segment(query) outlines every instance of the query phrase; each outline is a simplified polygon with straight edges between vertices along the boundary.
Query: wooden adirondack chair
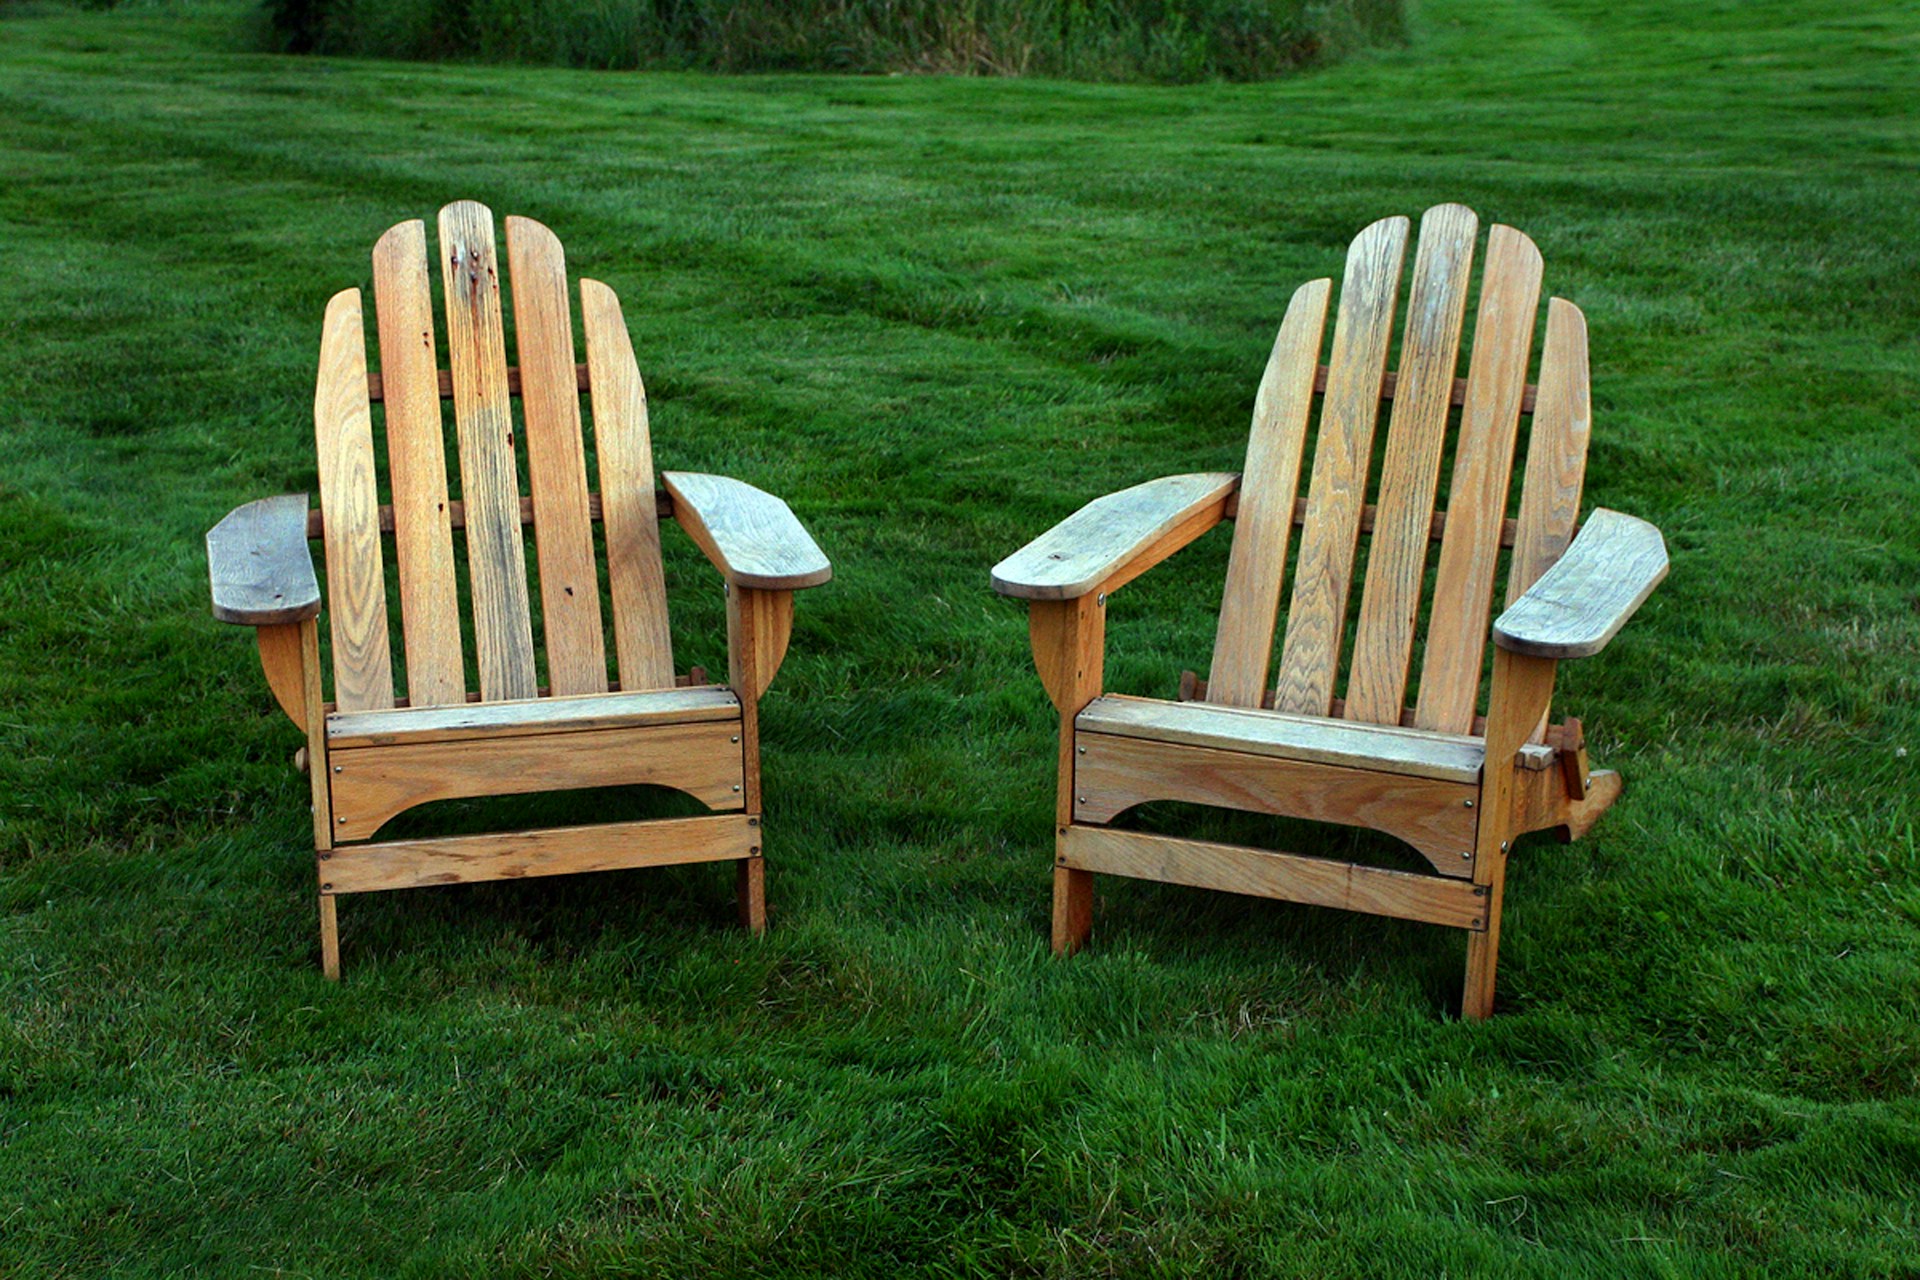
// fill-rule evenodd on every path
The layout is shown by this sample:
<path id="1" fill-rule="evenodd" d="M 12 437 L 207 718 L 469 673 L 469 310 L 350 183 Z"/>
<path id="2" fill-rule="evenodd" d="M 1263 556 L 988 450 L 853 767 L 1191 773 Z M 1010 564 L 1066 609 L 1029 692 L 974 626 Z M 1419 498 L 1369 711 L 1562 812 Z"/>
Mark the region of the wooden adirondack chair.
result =
<path id="1" fill-rule="evenodd" d="M 373 251 L 381 371 L 368 372 L 360 289 L 338 292 L 326 307 L 315 406 L 321 505 L 310 513 L 306 495 L 268 498 L 237 509 L 207 535 L 215 618 L 255 627 L 262 666 L 279 705 L 306 734 L 318 866 L 323 969 L 339 976 L 336 897 L 370 890 L 735 859 L 742 924 L 757 932 L 765 926 L 757 707 L 788 647 L 794 590 L 827 581 L 831 567 L 783 501 L 733 479 L 668 471 L 656 493 L 644 391 L 617 298 L 604 283 L 579 282 L 587 361 L 577 365 L 563 250 L 547 227 L 523 217 L 505 221 L 519 368 L 507 365 L 492 212 L 476 202 L 458 202 L 438 214 L 448 369 L 437 370 L 426 229 L 417 219 L 390 228 Z M 429 800 L 648 783 L 686 791 L 715 812 L 708 816 L 369 844 L 389 818 Z M 674 517 L 719 569 L 727 589 L 729 680 L 724 686 L 674 674 L 657 521 Z M 323 702 L 318 590 L 308 539 L 324 542 L 334 701 Z M 406 697 L 397 697 L 389 641 L 387 546 L 398 576 Z M 602 524 L 618 683 L 610 683 L 593 523 Z M 453 400 L 461 495 L 450 501 L 440 401 Z M 523 525 L 535 544 L 545 680 L 535 650 Z M 589 492 L 579 399 L 589 392 L 600 487 Z M 470 678 L 454 552 L 463 542 L 474 667 Z M 390 506 L 382 504 L 371 404 L 382 404 Z M 522 496 L 511 398 L 520 398 L 529 496 Z"/>
<path id="2" fill-rule="evenodd" d="M 1589 771 L 1579 721 L 1548 722 L 1557 661 L 1597 654 L 1666 574 L 1666 549 L 1655 527 L 1617 512 L 1596 510 L 1575 536 L 1589 432 L 1587 339 L 1582 313 L 1560 298 L 1549 302 L 1538 386 L 1527 385 L 1542 260 L 1529 238 L 1504 225 L 1490 231 L 1467 376 L 1455 376 L 1479 222 L 1468 208 L 1442 204 L 1423 215 L 1397 375 L 1385 369 L 1410 222 L 1394 216 L 1364 229 L 1349 251 L 1328 365 L 1319 365 L 1331 280 L 1312 281 L 1294 293 L 1259 389 L 1244 473 L 1169 476 L 1096 500 L 993 569 L 996 590 L 1029 601 L 1033 655 L 1061 723 L 1052 945 L 1061 954 L 1079 948 L 1091 930 L 1093 873 L 1124 875 L 1438 923 L 1468 931 L 1465 1015 L 1484 1018 L 1492 1008 L 1505 865 L 1514 837 L 1549 827 L 1580 836 L 1621 792 L 1617 774 Z M 1102 694 L 1107 595 L 1228 518 L 1236 521 L 1209 680 L 1184 679 L 1180 702 Z M 1110 828 L 1121 811 L 1149 800 L 1174 800 L 1374 828 L 1406 841 L 1432 866 L 1429 875 Z M 1267 682 L 1290 533 L 1302 529 L 1277 679 Z M 1493 588 L 1507 547 L 1506 608 L 1496 622 L 1487 714 L 1477 717 Z M 1517 516 L 1507 519 L 1511 466 L 1521 417 L 1532 417 Z M 1381 403 L 1392 404 L 1375 503 L 1365 501 Z M 1316 395 L 1321 402 L 1308 494 L 1295 498 Z M 1405 706 L 1423 599 L 1428 601 L 1416 701 Z M 1371 535 L 1356 617 L 1348 619 L 1360 535 Z M 1434 504 L 1448 442 L 1453 458 L 1447 510 Z M 1353 638 L 1342 697 L 1335 696 L 1349 624 Z"/>

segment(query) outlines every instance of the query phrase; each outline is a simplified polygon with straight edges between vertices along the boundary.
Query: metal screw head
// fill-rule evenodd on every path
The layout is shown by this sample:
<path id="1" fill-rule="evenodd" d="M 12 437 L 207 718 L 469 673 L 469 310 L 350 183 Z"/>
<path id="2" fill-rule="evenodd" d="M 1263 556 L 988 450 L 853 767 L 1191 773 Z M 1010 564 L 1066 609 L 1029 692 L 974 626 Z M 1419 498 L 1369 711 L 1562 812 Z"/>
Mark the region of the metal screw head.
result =
<path id="1" fill-rule="evenodd" d="M 1087 750 L 1084 746 L 1080 746 L 1076 748 L 1078 754 L 1085 755 Z"/>
<path id="2" fill-rule="evenodd" d="M 732 791 L 737 793 L 741 791 L 741 786 L 738 784 L 734 784 L 732 787 Z"/>
<path id="3" fill-rule="evenodd" d="M 1083 804 L 1087 803 L 1087 797 L 1083 795 L 1077 797 L 1077 802 Z"/>
<path id="4" fill-rule="evenodd" d="M 731 736 L 730 741 L 737 744 L 740 740 L 740 736 L 736 734 Z"/>
<path id="5" fill-rule="evenodd" d="M 1509 851 L 1510 847 L 1510 842 L 1506 841 L 1502 841 L 1500 845 L 1500 851 L 1504 853 Z"/>
<path id="6" fill-rule="evenodd" d="M 1472 850 L 1464 850 L 1460 853 L 1460 857 L 1464 860 L 1469 860 L 1473 857 Z"/>
<path id="7" fill-rule="evenodd" d="M 333 766 L 333 772 L 337 774 L 343 772 L 343 766 L 337 765 L 337 764 Z"/>
<path id="8" fill-rule="evenodd" d="M 321 886 L 322 892 L 331 892 L 334 886 L 329 882 L 322 882 Z"/>
<path id="9" fill-rule="evenodd" d="M 1099 592 L 1096 597 L 1096 603 L 1097 607 L 1104 607 L 1107 601 L 1107 592 Z"/>
<path id="10" fill-rule="evenodd" d="M 1463 801 L 1464 808 L 1471 809 L 1475 807 L 1475 801 L 1472 799 L 1467 799 Z"/>
<path id="11" fill-rule="evenodd" d="M 349 820 L 345 817 L 339 817 L 337 820 L 338 824 L 344 825 Z"/>

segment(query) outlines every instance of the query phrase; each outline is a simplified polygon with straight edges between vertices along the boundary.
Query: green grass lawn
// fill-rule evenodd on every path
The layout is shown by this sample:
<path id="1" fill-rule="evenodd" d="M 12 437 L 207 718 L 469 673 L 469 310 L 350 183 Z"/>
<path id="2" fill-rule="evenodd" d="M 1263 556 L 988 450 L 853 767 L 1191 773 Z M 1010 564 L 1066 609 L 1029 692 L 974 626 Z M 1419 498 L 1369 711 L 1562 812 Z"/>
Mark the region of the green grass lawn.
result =
<path id="1" fill-rule="evenodd" d="M 1757 1275 L 1920 1274 L 1920 221 L 1920 10 L 1852 1 L 1425 0 L 1408 47 L 1277 84 L 1148 89 L 1017 81 L 662 76 L 296 60 L 233 52 L 232 15 L 59 15 L 0 23 L 0 1275 L 54 1275 Z M 1659 522 L 1673 552 L 1670 581 L 1603 657 L 1565 668 L 1562 699 L 1629 790 L 1588 842 L 1525 844 L 1511 873 L 1499 1017 L 1457 1022 L 1459 933 L 1140 883 L 1104 880 L 1094 948 L 1068 964 L 1046 954 L 1054 723 L 1029 664 L 1023 611 L 988 590 L 989 565 L 1092 495 L 1164 472 L 1237 467 L 1260 366 L 1293 286 L 1337 269 L 1359 226 L 1450 198 L 1528 230 L 1592 324 L 1596 424 L 1588 498 Z M 465 195 L 548 221 L 579 270 L 619 288 L 650 387 L 660 465 L 729 472 L 786 496 L 836 563 L 835 582 L 799 598 L 796 637 L 764 715 L 771 932 L 757 941 L 732 928 L 731 873 L 710 867 L 346 899 L 344 985 L 320 979 L 305 785 L 244 633 L 208 619 L 201 532 L 241 500 L 313 487 L 311 385 L 324 298 L 364 279 L 377 233 Z M 1164 696 L 1208 655 L 1227 537 L 1219 533 L 1114 598 L 1108 686 Z M 680 660 L 725 669 L 719 581 L 677 533 L 668 564 Z M 566 798 L 493 811 L 578 817 Z"/>

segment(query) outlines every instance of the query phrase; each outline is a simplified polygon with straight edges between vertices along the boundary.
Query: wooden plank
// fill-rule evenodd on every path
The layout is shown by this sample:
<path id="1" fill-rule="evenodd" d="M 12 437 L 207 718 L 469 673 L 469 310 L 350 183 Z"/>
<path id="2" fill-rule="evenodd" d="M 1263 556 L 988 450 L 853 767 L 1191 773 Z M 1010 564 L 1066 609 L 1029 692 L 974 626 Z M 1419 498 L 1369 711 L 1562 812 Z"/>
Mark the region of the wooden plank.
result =
<path id="1" fill-rule="evenodd" d="M 553 232 L 535 220 L 510 215 L 506 224 L 517 346 L 523 378 L 523 412 L 549 682 L 557 695 L 605 692 L 608 677 L 601 617 L 597 568 L 588 504 L 588 490 L 564 252 Z"/>
<path id="2" fill-rule="evenodd" d="M 324 537 L 324 511 L 316 506 L 307 513 L 306 534 L 308 538 L 316 539 Z M 654 492 L 654 511 L 657 519 L 671 518 L 673 510 L 671 497 L 661 489 Z M 448 502 L 449 523 L 453 529 L 464 529 L 466 525 L 465 505 L 458 499 Z M 384 504 L 379 509 L 381 532 L 389 535 L 395 530 L 393 510 L 390 505 Z M 588 500 L 589 518 L 596 523 L 602 519 L 602 501 L 599 494 L 590 492 Z M 533 510 L 531 497 L 521 497 L 519 519 L 523 526 L 533 524 Z"/>
<path id="3" fill-rule="evenodd" d="M 1448 526 L 1440 551 L 1416 712 L 1418 727 L 1447 732 L 1463 732 L 1476 711 L 1491 600 L 1522 393 L 1529 361 L 1542 269 L 1540 252 L 1526 236 L 1510 227 L 1497 226 L 1491 231 L 1468 374 L 1469 388 L 1462 416 L 1448 503 Z"/>
<path id="4" fill-rule="evenodd" d="M 792 591 L 768 591 L 729 585 L 727 609 L 730 685 L 741 700 L 756 703 L 766 692 L 783 661 L 790 641 L 793 613 Z"/>
<path id="5" fill-rule="evenodd" d="M 328 751 L 335 841 L 366 839 L 394 815 L 419 804 L 445 799 L 632 784 L 660 785 L 685 791 L 712 809 L 733 809 L 742 806 L 742 761 L 736 723 L 710 722 L 457 741 L 334 749 Z"/>
<path id="6" fill-rule="evenodd" d="M 370 371 L 368 377 L 368 394 L 370 402 L 379 403 L 384 401 L 386 390 L 385 381 L 379 371 Z M 441 399 L 451 399 L 454 394 L 454 382 L 451 370 L 441 369 L 436 372 L 436 392 Z M 591 382 L 588 364 L 583 362 L 575 365 L 576 390 L 586 393 L 590 388 Z M 508 391 L 511 396 L 522 395 L 521 372 L 519 368 L 510 366 L 507 370 Z"/>
<path id="7" fill-rule="evenodd" d="M 402 742 L 435 742 L 637 727 L 659 724 L 739 720 L 741 705 L 731 690 L 716 685 L 706 687 L 567 697 L 542 697 L 524 702 L 472 703 L 454 707 L 331 715 L 327 721 L 327 738 L 333 748 L 392 744 Z"/>
<path id="8" fill-rule="evenodd" d="M 392 707 L 394 696 L 388 634 L 384 569 L 377 517 L 378 502 L 370 411 L 364 393 L 366 355 L 360 290 L 352 289 L 336 294 L 327 306 L 315 400 L 316 444 L 322 503 L 332 515 L 324 532 L 336 703 L 348 710 L 366 710 Z"/>
<path id="9" fill-rule="evenodd" d="M 439 213 L 439 232 L 464 503 L 472 617 L 482 697 L 487 701 L 532 698 L 537 688 L 529 610 L 511 410 L 507 390 L 498 273 L 491 211 L 474 201 L 448 205 Z"/>
<path id="10" fill-rule="evenodd" d="M 673 678 L 672 650 L 657 516 L 671 513 L 671 501 L 657 498 L 645 395 L 620 305 L 612 289 L 597 281 L 580 282 L 582 314 L 589 364 L 594 372 L 592 398 L 595 439 L 606 514 L 606 545 L 617 661 L 623 688 L 667 687 Z"/>
<path id="11" fill-rule="evenodd" d="M 1328 385 L 1317 434 L 1307 520 L 1302 536 L 1276 688 L 1278 710 L 1324 716 L 1332 699 L 1375 425 L 1408 227 L 1406 217 L 1378 221 L 1357 236 L 1349 252 L 1333 344 Z"/>
<path id="12" fill-rule="evenodd" d="M 1061 865 L 1081 870 L 1197 887 L 1475 930 L 1485 927 L 1487 901 L 1480 887 L 1462 881 L 1230 845 L 1142 833 L 1074 827 L 1062 839 Z"/>
<path id="13" fill-rule="evenodd" d="M 1599 653 L 1667 574 L 1668 560 L 1663 539 L 1656 526 L 1627 514 L 1596 508 L 1566 553 L 1495 623 L 1496 641 L 1503 650 L 1562 660 Z"/>
<path id="14" fill-rule="evenodd" d="M 1062 834 L 1073 819 L 1076 791 L 1075 716 L 1099 694 L 1103 683 L 1106 600 L 1097 592 L 1063 600 L 1034 600 L 1029 605 L 1030 640 L 1038 672 L 1058 715 L 1056 826 Z M 1055 867 L 1051 921 L 1051 947 L 1055 955 L 1068 955 L 1082 948 L 1090 934 L 1092 919 L 1092 874 Z"/>
<path id="15" fill-rule="evenodd" d="M 293 723 L 304 731 L 307 724 L 305 697 L 305 675 L 302 665 L 301 622 L 257 626 L 255 631 L 258 654 L 270 688 L 277 703 Z"/>
<path id="16" fill-rule="evenodd" d="M 1190 745 L 1084 732 L 1076 735 L 1073 822 L 1105 823 L 1133 806 L 1155 800 L 1188 802 L 1370 828 L 1406 841 L 1443 875 L 1468 876 L 1476 828 L 1479 784 L 1409 776 Z"/>
<path id="17" fill-rule="evenodd" d="M 1381 400 L 1390 402 L 1396 398 L 1398 387 L 1398 373 L 1390 370 L 1385 373 L 1381 389 Z M 1450 406 L 1459 407 L 1465 403 L 1467 378 L 1458 377 L 1453 380 L 1450 396 Z M 1524 415 L 1533 413 L 1535 409 L 1536 386 L 1528 384 L 1523 395 L 1521 411 Z M 1317 371 L 1314 388 L 1315 394 L 1324 394 L 1330 369 L 1322 364 Z"/>
<path id="18" fill-rule="evenodd" d="M 305 494 L 270 497 L 237 507 L 205 535 L 213 616 L 220 621 L 251 626 L 268 626 L 292 623 L 318 615 L 321 597 L 305 533 L 308 500 Z"/>
<path id="19" fill-rule="evenodd" d="M 385 423 L 390 481 L 394 498 L 389 517 L 395 536 L 395 561 L 399 573 L 408 699 L 415 706 L 455 704 L 465 700 L 465 674 L 451 534 L 440 400 L 435 383 L 436 354 L 424 223 L 418 220 L 398 224 L 381 237 L 373 252 L 373 277 L 385 398 Z"/>
<path id="20" fill-rule="evenodd" d="M 322 863 L 323 892 L 341 894 L 705 862 L 745 858 L 759 836 L 742 813 L 481 835 L 400 841 L 331 850 Z"/>
<path id="21" fill-rule="evenodd" d="M 1288 759 L 1319 762 L 1411 776 L 1470 783 L 1480 780 L 1485 744 L 1475 737 L 1438 734 L 1405 728 L 1195 702 L 1171 702 L 1109 694 L 1092 701 L 1076 721 L 1081 732 L 1109 733 L 1161 742 L 1177 742 Z"/>
<path id="22" fill-rule="evenodd" d="M 1317 365 L 1332 282 L 1322 279 L 1302 286 L 1294 295 L 1275 341 L 1256 400 L 1245 467 L 1237 495 L 1236 520 L 1209 680 L 1210 701 L 1232 706 L 1258 706 L 1265 690 L 1312 397 L 1310 371 Z"/>
<path id="23" fill-rule="evenodd" d="M 1465 312 L 1478 222 L 1472 211 L 1460 205 L 1441 205 L 1423 216 L 1399 369 L 1399 395 L 1394 400 L 1378 491 L 1379 497 L 1347 685 L 1346 716 L 1352 720 L 1396 724 L 1403 701 L 1427 565 L 1429 536 L 1449 414 L 1449 401 Z"/>
<path id="24" fill-rule="evenodd" d="M 674 501 L 675 518 L 733 586 L 773 591 L 789 591 L 824 583 L 831 578 L 831 565 L 784 501 L 753 486 L 726 477 L 684 472 L 665 472 L 661 479 Z"/>
<path id="25" fill-rule="evenodd" d="M 1541 400 L 1531 426 L 1519 516 L 1516 525 L 1505 604 L 1512 605 L 1561 556 L 1574 538 L 1581 498 L 1591 421 L 1586 320 L 1577 307 L 1556 297 L 1549 302 L 1541 371 Z"/>
<path id="26" fill-rule="evenodd" d="M 1172 554 L 1165 541 L 1171 533 L 1187 532 L 1191 538 L 1223 517 L 1226 499 L 1238 486 L 1239 476 L 1233 473 L 1196 473 L 1157 478 L 1094 500 L 998 564 L 991 570 L 994 589 L 1004 595 L 1032 600 L 1068 600 L 1105 587 L 1116 575 L 1125 574 L 1133 560 L 1152 554 Z"/>

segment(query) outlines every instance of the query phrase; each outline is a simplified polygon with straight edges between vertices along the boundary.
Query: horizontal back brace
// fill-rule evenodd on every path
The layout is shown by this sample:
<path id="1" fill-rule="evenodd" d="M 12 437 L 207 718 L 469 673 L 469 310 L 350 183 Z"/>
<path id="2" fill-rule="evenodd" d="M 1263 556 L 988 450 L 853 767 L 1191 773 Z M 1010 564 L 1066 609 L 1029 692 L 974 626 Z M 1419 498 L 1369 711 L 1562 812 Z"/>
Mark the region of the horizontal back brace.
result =
<path id="1" fill-rule="evenodd" d="M 306 534 L 310 540 L 324 537 L 324 516 L 322 508 L 316 507 L 307 512 Z M 671 497 L 665 490 L 655 490 L 656 516 L 661 519 L 673 518 L 674 508 Z M 466 525 L 465 505 L 459 500 L 450 500 L 447 506 L 452 528 L 463 529 Z M 385 535 L 395 531 L 394 509 L 389 503 L 378 507 L 379 529 Z M 603 505 L 599 493 L 590 493 L 588 497 L 589 518 L 593 523 L 603 520 Z M 534 520 L 532 497 L 522 496 L 519 501 L 521 525 L 531 525 Z"/>

